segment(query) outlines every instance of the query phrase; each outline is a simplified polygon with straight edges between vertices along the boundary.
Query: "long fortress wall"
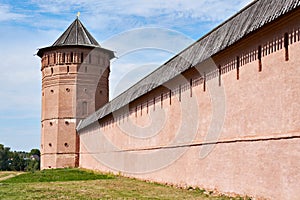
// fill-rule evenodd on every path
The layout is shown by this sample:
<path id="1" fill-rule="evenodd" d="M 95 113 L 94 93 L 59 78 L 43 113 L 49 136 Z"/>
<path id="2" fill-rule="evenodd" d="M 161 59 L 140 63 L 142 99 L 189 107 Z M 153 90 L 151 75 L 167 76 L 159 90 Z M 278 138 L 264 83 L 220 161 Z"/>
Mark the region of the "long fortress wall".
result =
<path id="1" fill-rule="evenodd" d="M 159 87 L 138 98 L 125 107 L 99 120 L 95 123 L 80 130 L 80 167 L 90 169 L 118 173 L 131 177 L 181 186 L 193 186 L 217 191 L 228 194 L 238 194 L 271 199 L 299 199 L 300 195 L 300 83 L 300 14 L 298 10 L 262 28 L 205 61 L 190 69 Z"/>

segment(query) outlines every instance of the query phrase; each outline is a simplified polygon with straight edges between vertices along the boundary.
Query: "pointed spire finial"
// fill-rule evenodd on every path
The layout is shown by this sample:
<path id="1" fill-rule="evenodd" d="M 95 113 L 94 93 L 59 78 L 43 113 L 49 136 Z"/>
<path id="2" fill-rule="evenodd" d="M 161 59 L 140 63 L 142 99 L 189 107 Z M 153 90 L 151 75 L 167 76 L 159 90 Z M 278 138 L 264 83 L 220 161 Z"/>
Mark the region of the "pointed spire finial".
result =
<path id="1" fill-rule="evenodd" d="M 81 17 L 80 16 L 80 12 L 77 13 L 77 18 Z"/>

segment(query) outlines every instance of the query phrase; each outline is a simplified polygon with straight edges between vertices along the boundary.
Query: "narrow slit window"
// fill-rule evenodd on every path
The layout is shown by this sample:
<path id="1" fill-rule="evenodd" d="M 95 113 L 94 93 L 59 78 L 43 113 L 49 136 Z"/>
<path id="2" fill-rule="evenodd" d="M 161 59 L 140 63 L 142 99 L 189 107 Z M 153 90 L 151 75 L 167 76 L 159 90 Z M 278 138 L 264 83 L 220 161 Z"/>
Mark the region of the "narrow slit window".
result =
<path id="1" fill-rule="evenodd" d="M 288 61 L 289 59 L 289 48 L 288 50 L 289 42 L 289 37 L 288 33 L 285 33 L 284 36 L 284 41 L 285 55 L 285 60 Z"/>
<path id="2" fill-rule="evenodd" d="M 179 102 L 181 102 L 181 85 L 179 85 Z"/>
<path id="3" fill-rule="evenodd" d="M 146 104 L 147 108 L 147 115 L 149 111 L 149 103 L 147 99 L 147 106 Z"/>
<path id="4" fill-rule="evenodd" d="M 135 117 L 137 117 L 137 111 L 138 109 L 136 105 L 135 110 Z"/>
<path id="5" fill-rule="evenodd" d="M 263 71 L 262 70 L 262 49 L 260 45 L 258 48 L 258 56 L 259 68 L 259 72 Z"/>
<path id="6" fill-rule="evenodd" d="M 169 102 L 171 106 L 172 100 L 172 90 L 170 88 L 169 93 Z"/>
<path id="7" fill-rule="evenodd" d="M 82 104 L 82 115 L 86 115 L 88 110 L 87 102 L 84 101 Z"/>
<path id="8" fill-rule="evenodd" d="M 206 74 L 204 72 L 203 83 L 203 90 L 205 93 L 206 89 Z"/>
<path id="9" fill-rule="evenodd" d="M 92 62 L 92 57 L 90 53 L 89 55 L 89 64 L 93 63 Z"/>
<path id="10" fill-rule="evenodd" d="M 190 79 L 190 97 L 192 97 L 192 85 L 193 81 L 194 80 Z"/>
<path id="11" fill-rule="evenodd" d="M 84 59 L 84 55 L 85 54 L 81 53 L 81 63 L 83 63 Z"/>
<path id="12" fill-rule="evenodd" d="M 221 76 L 222 72 L 221 69 L 221 65 L 219 65 L 218 68 L 218 76 L 219 82 L 219 86 L 221 86 Z"/>
<path id="13" fill-rule="evenodd" d="M 52 64 L 56 64 L 56 53 L 52 54 L 54 55 L 54 63 Z"/>
<path id="14" fill-rule="evenodd" d="M 239 80 L 240 76 L 239 72 L 240 64 L 240 59 L 238 55 L 236 59 L 236 64 L 237 76 L 237 80 Z"/>

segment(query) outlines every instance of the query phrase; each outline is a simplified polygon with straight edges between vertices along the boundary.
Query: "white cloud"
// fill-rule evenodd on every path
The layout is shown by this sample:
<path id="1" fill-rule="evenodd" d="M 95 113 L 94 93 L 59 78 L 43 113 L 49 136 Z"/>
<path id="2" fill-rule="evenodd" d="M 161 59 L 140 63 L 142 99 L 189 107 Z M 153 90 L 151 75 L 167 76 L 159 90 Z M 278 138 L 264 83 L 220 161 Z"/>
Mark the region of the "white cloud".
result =
<path id="1" fill-rule="evenodd" d="M 114 60 L 111 65 L 110 88 L 110 97 L 114 97 L 124 91 L 146 75 L 175 55 L 194 42 L 192 39 L 179 32 L 167 29 L 157 28 L 142 28 L 138 29 L 135 29 L 118 34 L 101 43 L 103 47 L 116 51 L 116 55 L 119 59 Z"/>
<path id="2" fill-rule="evenodd" d="M 172 28 L 188 27 L 192 24 L 196 25 L 197 24 L 206 22 L 210 23 L 215 22 L 220 22 L 226 19 L 252 0 L 226 0 L 222 1 L 218 0 L 192 0 L 188 1 L 182 0 L 163 1 L 159 0 L 129 0 L 125 1 L 121 0 L 114 0 L 116 1 L 106 0 L 99 1 L 93 0 L 88 1 L 80 0 L 50 0 L 46 1 L 38 0 L 32 0 L 32 3 L 36 4 L 39 8 L 36 12 L 50 13 L 59 15 L 76 16 L 77 10 L 82 12 L 82 17 L 89 27 L 93 29 L 117 32 L 144 26 L 158 26 Z M 54 25 L 50 23 L 49 26 Z"/>
<path id="3" fill-rule="evenodd" d="M 11 13 L 11 9 L 9 5 L 1 4 L 0 5 L 0 22 L 2 21 L 6 21 L 17 20 L 25 17 L 25 15 L 19 14 L 12 12 Z"/>
<path id="4" fill-rule="evenodd" d="M 82 9 L 82 12 L 93 13 L 103 13 L 110 14 L 112 17 L 120 15 L 125 16 L 152 17 L 157 16 L 169 16 L 177 18 L 195 18 L 205 20 L 223 20 L 227 15 L 229 11 L 234 11 L 252 1 L 250 0 L 227 0 L 223 1 L 215 0 L 189 0 L 191 1 L 179 0 L 166 1 L 156 0 L 129 0 L 125 1 L 121 0 L 114 0 L 116 1 L 106 0 L 99 1 L 93 0 L 88 1 L 82 0 L 50 0 L 46 1 L 38 0 L 33 0 L 33 2 L 39 6 L 43 12 L 48 12 L 57 13 L 68 12 Z"/>
<path id="5" fill-rule="evenodd" d="M 194 42 L 194 40 L 187 36 L 177 31 L 161 28 L 141 28 L 137 29 L 134 29 L 127 31 L 121 33 L 113 36 L 103 42 L 102 41 L 102 46 L 109 49 L 116 51 L 118 57 L 119 57 L 134 51 L 144 49 L 158 49 L 169 52 L 175 54 L 182 50 L 186 47 Z"/>

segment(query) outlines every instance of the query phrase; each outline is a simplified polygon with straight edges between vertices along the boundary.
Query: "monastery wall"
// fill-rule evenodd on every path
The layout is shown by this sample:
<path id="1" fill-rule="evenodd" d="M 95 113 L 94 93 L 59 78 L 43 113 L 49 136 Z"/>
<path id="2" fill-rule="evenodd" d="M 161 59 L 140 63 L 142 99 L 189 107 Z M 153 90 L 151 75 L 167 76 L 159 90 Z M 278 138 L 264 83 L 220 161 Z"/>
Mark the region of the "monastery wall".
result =
<path id="1" fill-rule="evenodd" d="M 127 107 L 117 111 L 80 131 L 80 167 L 96 170 L 118 173 L 131 177 L 181 186 L 193 186 L 217 191 L 228 194 L 236 194 L 273 199 L 298 199 L 300 195 L 299 187 L 300 171 L 300 59 L 300 13 L 294 14 L 283 18 L 263 28 L 216 55 L 149 93 L 130 103 Z"/>

